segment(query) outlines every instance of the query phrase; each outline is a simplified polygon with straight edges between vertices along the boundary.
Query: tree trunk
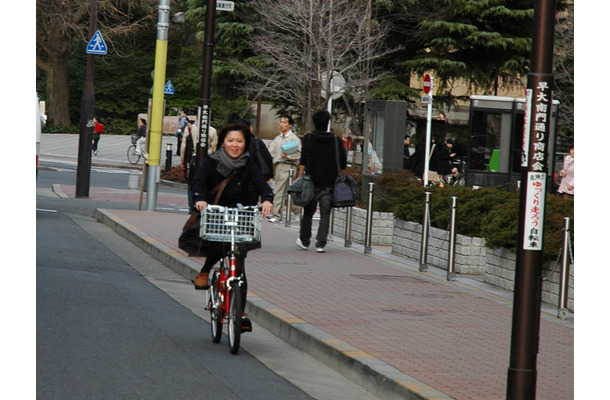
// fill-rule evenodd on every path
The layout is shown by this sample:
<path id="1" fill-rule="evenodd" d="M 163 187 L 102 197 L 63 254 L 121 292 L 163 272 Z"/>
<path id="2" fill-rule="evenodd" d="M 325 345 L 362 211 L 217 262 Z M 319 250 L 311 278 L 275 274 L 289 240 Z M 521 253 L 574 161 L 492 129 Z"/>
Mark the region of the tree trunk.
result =
<path id="1" fill-rule="evenodd" d="M 69 107 L 68 71 L 68 61 L 67 57 L 63 57 L 50 63 L 47 73 L 47 79 L 49 99 L 47 105 L 48 118 L 51 124 L 56 126 L 69 127 L 71 124 L 70 120 Z"/>

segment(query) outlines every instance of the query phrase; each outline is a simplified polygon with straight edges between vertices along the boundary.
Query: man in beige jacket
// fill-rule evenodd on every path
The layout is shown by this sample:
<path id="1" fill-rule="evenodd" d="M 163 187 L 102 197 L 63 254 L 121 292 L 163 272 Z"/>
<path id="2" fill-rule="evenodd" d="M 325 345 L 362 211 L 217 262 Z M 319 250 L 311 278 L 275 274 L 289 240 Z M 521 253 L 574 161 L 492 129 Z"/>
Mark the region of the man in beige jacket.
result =
<path id="1" fill-rule="evenodd" d="M 269 221 L 273 223 L 281 222 L 282 218 L 282 211 L 285 204 L 287 195 L 286 191 L 291 169 L 293 172 L 293 181 L 296 177 L 296 174 L 301 154 L 301 142 L 298 136 L 292 130 L 292 126 L 294 122 L 291 116 L 285 114 L 280 116 L 279 120 L 280 134 L 274 138 L 269 147 L 269 152 L 273 158 L 275 187 L 274 190 L 274 207 L 272 215 Z M 293 140 L 297 144 L 296 151 L 289 154 L 282 150 L 282 145 L 290 144 Z M 300 212 L 300 207 L 291 203 L 291 211 L 298 215 Z"/>

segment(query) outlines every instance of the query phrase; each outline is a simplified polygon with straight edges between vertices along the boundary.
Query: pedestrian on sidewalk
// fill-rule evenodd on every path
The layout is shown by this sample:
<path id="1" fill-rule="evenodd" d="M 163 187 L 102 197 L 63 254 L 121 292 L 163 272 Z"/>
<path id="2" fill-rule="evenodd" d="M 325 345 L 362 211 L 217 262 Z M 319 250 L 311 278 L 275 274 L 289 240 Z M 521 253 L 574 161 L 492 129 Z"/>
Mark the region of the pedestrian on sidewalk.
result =
<path id="1" fill-rule="evenodd" d="M 569 153 L 564 158 L 563 163 L 563 167 L 559 174 L 562 177 L 558 191 L 560 193 L 567 197 L 574 196 L 574 147 L 572 146 L 569 151 Z"/>
<path id="2" fill-rule="evenodd" d="M 97 155 L 98 153 L 98 143 L 100 139 L 101 134 L 104 132 L 104 125 L 100 122 L 98 117 L 94 117 L 93 119 L 94 123 L 94 129 L 92 141 L 92 147 L 93 155 Z"/>
<path id="3" fill-rule="evenodd" d="M 294 122 L 290 115 L 285 114 L 280 116 L 279 121 L 280 134 L 274 138 L 269 148 L 269 152 L 273 158 L 274 176 L 275 187 L 274 188 L 275 201 L 273 213 L 269 221 L 275 223 L 282 221 L 282 214 L 284 206 L 286 193 L 291 170 L 296 172 L 301 154 L 301 139 L 291 130 Z M 297 215 L 300 213 L 300 207 L 292 204 L 290 210 L 286 210 L 286 213 L 292 212 Z M 287 147 L 295 149 L 288 153 Z"/>
<path id="4" fill-rule="evenodd" d="M 196 209 L 201 213 L 210 203 L 228 207 L 236 207 L 238 203 L 245 206 L 252 205 L 257 205 L 259 197 L 261 198 L 261 212 L 264 217 L 269 216 L 273 208 L 273 192 L 253 159 L 246 150 L 250 144 L 250 136 L 245 133 L 241 124 L 229 124 L 220 131 L 218 139 L 221 146 L 218 150 L 204 159 L 193 181 L 193 197 Z M 203 241 L 202 250 L 206 258 L 201 270 L 193 282 L 196 289 L 209 289 L 208 278 L 212 267 L 226 255 L 230 247 L 227 243 Z M 245 283 L 242 287 L 244 309 L 247 292 L 247 282 L 245 270 L 245 260 L 248 251 L 260 248 L 261 242 L 256 243 L 238 243 L 239 252 L 237 256 L 237 274 L 244 276 Z M 256 188 L 255 194 L 251 189 L 251 185 Z M 225 189 L 219 189 L 222 185 Z"/>
<path id="5" fill-rule="evenodd" d="M 197 126 L 195 125 L 195 121 L 189 119 L 185 129 L 180 151 L 181 166 L 187 183 L 187 193 L 189 212 L 190 215 L 195 211 L 195 207 L 192 194 L 192 186 L 194 177 L 196 173 L 197 130 Z M 210 130 L 215 129 L 210 126 Z"/>
<path id="6" fill-rule="evenodd" d="M 315 245 L 318 253 L 324 253 L 329 229 L 332 195 L 335 180 L 341 171 L 337 171 L 337 164 L 339 164 L 342 171 L 347 167 L 347 157 L 341 139 L 327 130 L 331 116 L 327 110 L 323 109 L 315 112 L 312 117 L 315 129 L 303 137 L 302 150 L 298 171 L 297 180 L 306 172 L 310 177 L 315 189 L 314 197 L 310 203 L 304 206 L 303 216 L 300 222 L 300 231 L 296 243 L 299 248 L 305 250 L 309 247 L 312 234 L 312 218 L 319 205 L 320 218 Z M 339 159 L 337 163 L 336 147 L 338 151 Z"/>
<path id="7" fill-rule="evenodd" d="M 180 152 L 184 131 L 186 127 L 187 123 L 189 119 L 188 118 L 185 110 L 184 109 L 180 111 L 179 117 L 178 126 L 175 132 L 175 135 L 177 139 L 177 146 L 176 155 L 180 157 Z"/>

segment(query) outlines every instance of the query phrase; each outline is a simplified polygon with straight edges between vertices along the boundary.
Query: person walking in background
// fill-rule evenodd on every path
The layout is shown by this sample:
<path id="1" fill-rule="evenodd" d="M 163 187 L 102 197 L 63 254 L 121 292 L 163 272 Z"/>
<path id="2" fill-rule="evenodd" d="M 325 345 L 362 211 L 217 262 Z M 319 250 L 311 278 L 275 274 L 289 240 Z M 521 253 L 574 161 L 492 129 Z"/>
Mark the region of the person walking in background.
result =
<path id="1" fill-rule="evenodd" d="M 92 147 L 93 155 L 97 155 L 98 153 L 98 145 L 100 138 L 101 135 L 104 131 L 104 125 L 100 122 L 98 117 L 94 117 L 93 119 L 94 123 L 94 129 L 92 141 Z"/>
<path id="2" fill-rule="evenodd" d="M 188 120 L 185 109 L 181 110 L 179 115 L 178 126 L 175 132 L 175 133 L 177 140 L 177 146 L 176 155 L 180 156 L 180 152 L 182 141 L 183 136 Z"/>
<path id="3" fill-rule="evenodd" d="M 571 147 L 568 154 L 564 157 L 563 163 L 563 167 L 559 174 L 562 178 L 557 192 L 567 196 L 574 196 L 574 147 Z"/>
<path id="4" fill-rule="evenodd" d="M 408 165 L 409 160 L 411 155 L 410 152 L 410 138 L 409 134 L 404 136 L 403 145 L 403 169 L 406 170 Z"/>
<path id="5" fill-rule="evenodd" d="M 140 155 L 141 153 L 147 159 L 147 155 L 145 145 L 147 130 L 147 122 L 144 118 L 140 118 L 138 125 L 136 147 L 136 154 Z"/>
<path id="6" fill-rule="evenodd" d="M 305 250 L 309 247 L 312 234 L 312 222 L 313 216 L 319 206 L 320 219 L 317 233 L 315 246 L 318 253 L 324 253 L 329 231 L 332 193 L 336 178 L 347 167 L 347 156 L 341 139 L 327 130 L 331 116 L 327 110 L 323 109 L 315 112 L 312 117 L 315 129 L 304 136 L 299 168 L 297 178 L 301 178 L 305 171 L 309 176 L 314 185 L 315 191 L 314 197 L 310 203 L 304 206 L 303 216 L 300 222 L 300 231 L 296 243 L 299 248 Z M 337 149 L 339 158 L 339 164 L 341 171 L 337 171 Z"/>
<path id="7" fill-rule="evenodd" d="M 185 178 L 187 182 L 187 194 L 189 210 L 189 214 L 193 213 L 195 209 L 192 193 L 192 184 L 194 176 L 196 172 L 197 131 L 197 126 L 195 125 L 193 120 L 187 120 L 187 124 L 185 128 L 180 151 L 181 168 L 183 169 Z M 193 160 L 196 163 L 192 163 Z"/>
<path id="8" fill-rule="evenodd" d="M 286 193 L 291 170 L 296 171 L 301 155 L 301 141 L 297 135 L 292 131 L 292 126 L 294 122 L 290 115 L 285 114 L 280 116 L 279 121 L 280 134 L 274 138 L 269 148 L 269 152 L 273 158 L 274 176 L 275 186 L 274 190 L 275 200 L 273 213 L 269 221 L 275 223 L 282 221 L 282 211 L 284 206 Z M 300 209 L 297 205 L 291 204 L 291 210 L 286 210 L 286 214 L 291 211 L 298 216 Z M 285 150 L 287 146 L 292 146 L 292 150 Z"/>
<path id="9" fill-rule="evenodd" d="M 445 145 L 440 150 L 438 154 L 438 167 L 437 171 L 441 180 L 448 181 L 446 177 L 447 175 L 451 174 L 455 180 L 457 179 L 459 172 L 457 167 L 453 164 L 456 154 L 454 147 L 454 140 L 449 138 L 450 139 L 446 139 Z"/>

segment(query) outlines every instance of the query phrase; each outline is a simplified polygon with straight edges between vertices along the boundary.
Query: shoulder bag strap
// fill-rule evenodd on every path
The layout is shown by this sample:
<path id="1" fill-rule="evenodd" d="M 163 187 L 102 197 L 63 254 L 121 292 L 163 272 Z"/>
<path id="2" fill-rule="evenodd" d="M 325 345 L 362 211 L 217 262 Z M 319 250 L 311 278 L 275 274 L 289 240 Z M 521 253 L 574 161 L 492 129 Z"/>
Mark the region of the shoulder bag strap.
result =
<path id="1" fill-rule="evenodd" d="M 211 194 L 217 193 L 216 194 L 215 200 L 213 205 L 217 205 L 221 195 L 228 183 L 237 173 L 240 169 L 236 169 L 226 178 L 221 182 L 213 189 L 212 188 Z"/>
<path id="2" fill-rule="evenodd" d="M 335 149 L 336 160 L 337 168 L 337 176 L 341 176 L 341 171 L 339 159 L 339 155 L 338 148 L 337 139 L 336 135 L 333 134 L 334 138 L 333 138 Z"/>

